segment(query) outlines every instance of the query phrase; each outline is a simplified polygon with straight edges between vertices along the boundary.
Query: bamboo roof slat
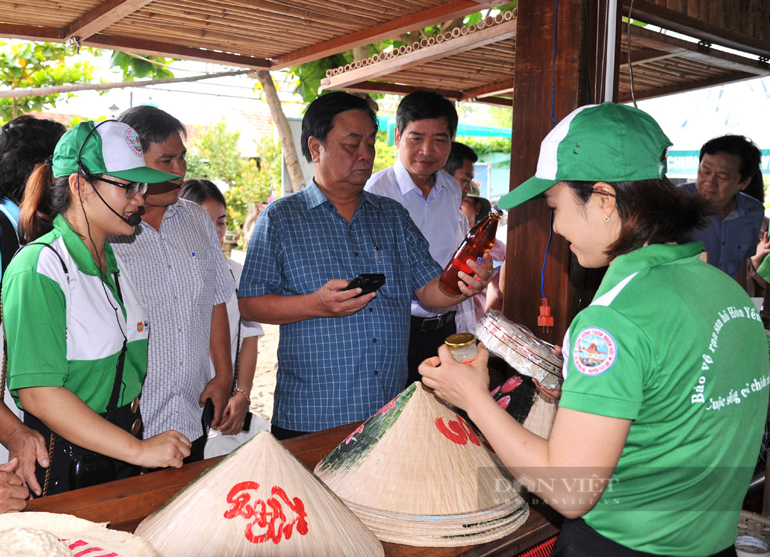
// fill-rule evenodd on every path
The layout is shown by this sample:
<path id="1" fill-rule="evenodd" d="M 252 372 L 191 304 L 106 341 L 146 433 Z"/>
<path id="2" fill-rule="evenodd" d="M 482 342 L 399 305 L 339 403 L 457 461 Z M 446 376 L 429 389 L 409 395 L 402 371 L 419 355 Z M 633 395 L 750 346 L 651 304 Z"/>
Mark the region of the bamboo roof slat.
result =
<path id="1" fill-rule="evenodd" d="M 34 0 L 18 1 L 0 0 L 4 21 L 0 25 L 0 34 L 28 39 L 63 41 L 68 33 L 97 34 L 83 37 L 84 45 L 208 61 L 247 67 L 280 69 L 454 19 L 491 7 L 503 5 L 505 0 L 361 0 L 353 5 L 346 0 L 295 0 L 291 4 L 282 0 L 161 0 Z M 515 63 L 516 37 L 474 45 L 467 50 L 452 48 L 477 33 L 492 30 L 509 14 L 486 18 L 474 26 L 458 27 L 430 39 L 414 40 L 403 48 L 359 61 L 357 68 L 335 69 L 327 77 L 338 84 L 348 79 L 350 71 L 361 72 L 359 89 L 387 88 L 407 92 L 419 87 L 445 91 L 458 99 L 511 79 Z M 637 93 L 653 95 L 658 92 L 699 87 L 704 83 L 745 79 L 747 75 L 769 75 L 769 65 L 713 49 L 700 49 L 694 44 L 632 25 L 630 49 Z M 660 25 L 660 19 L 671 23 L 671 29 L 693 28 L 696 37 L 717 43 L 722 39 L 749 52 L 770 54 L 770 2 L 763 0 L 634 0 L 632 17 Z M 626 26 L 622 26 L 619 89 L 621 97 L 629 94 Z M 427 48 L 443 48 L 441 56 L 419 60 Z M 488 102 L 510 102 L 498 93 L 487 97 Z M 390 69 L 382 75 L 370 73 L 385 65 Z M 627 11 L 630 0 L 622 0 Z"/>
<path id="2" fill-rule="evenodd" d="M 226 13 L 217 13 L 215 8 L 204 7 L 193 12 L 183 6 L 165 4 L 153 5 L 153 19 L 167 18 L 174 21 L 191 23 L 191 21 L 209 25 L 219 25 L 225 28 L 232 26 L 248 28 L 253 32 L 254 25 L 266 27 L 273 25 L 278 29 L 285 27 L 287 22 L 279 16 L 272 17 L 259 15 L 252 11 L 240 12 L 233 10 Z M 314 26 L 311 22 L 300 20 L 291 24 L 289 32 L 297 33 L 292 29 L 296 27 L 301 28 L 317 27 L 320 29 L 327 28 L 325 35 L 329 35 L 328 26 Z M 358 26 L 341 24 L 337 28 L 341 30 L 355 30 Z M 145 15 L 140 13 L 133 17 L 141 20 Z"/>
<path id="3" fill-rule="evenodd" d="M 257 40 L 251 38 L 249 48 L 242 48 L 243 42 L 250 36 L 246 33 L 238 34 L 210 28 L 205 28 L 192 32 L 184 27 L 179 25 L 162 24 L 146 25 L 142 33 L 134 32 L 135 39 L 144 39 L 151 40 L 158 36 L 163 36 L 165 41 L 177 43 L 183 45 L 189 44 L 190 37 L 199 37 L 206 40 L 209 44 L 209 48 L 233 51 L 256 56 L 265 57 L 271 46 L 277 40 L 283 40 L 286 45 L 299 45 L 301 39 L 291 40 L 291 37 L 286 37 L 279 34 L 268 34 Z M 123 26 L 121 25 L 114 28 L 110 34 L 122 34 L 130 31 L 130 25 Z M 306 35 L 313 36 L 311 32 Z"/>

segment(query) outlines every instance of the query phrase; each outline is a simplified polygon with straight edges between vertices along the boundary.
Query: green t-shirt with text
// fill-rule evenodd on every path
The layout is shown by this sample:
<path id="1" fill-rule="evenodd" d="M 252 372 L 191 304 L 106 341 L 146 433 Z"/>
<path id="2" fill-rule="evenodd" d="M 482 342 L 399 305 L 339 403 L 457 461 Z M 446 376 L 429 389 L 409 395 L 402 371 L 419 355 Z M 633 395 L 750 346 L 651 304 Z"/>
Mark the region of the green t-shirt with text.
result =
<path id="1" fill-rule="evenodd" d="M 656 554 L 691 557 L 715 553 L 732 545 L 737 535 L 737 519 L 757 458 L 767 410 L 769 362 L 764 329 L 753 303 L 733 279 L 697 258 L 703 246 L 699 242 L 682 245 L 651 245 L 617 258 L 612 262 L 592 304 L 576 316 L 565 339 L 564 348 L 567 375 L 560 406 L 579 411 L 632 421 L 627 441 L 611 480 L 596 506 L 582 518 L 599 533 L 634 550 Z"/>

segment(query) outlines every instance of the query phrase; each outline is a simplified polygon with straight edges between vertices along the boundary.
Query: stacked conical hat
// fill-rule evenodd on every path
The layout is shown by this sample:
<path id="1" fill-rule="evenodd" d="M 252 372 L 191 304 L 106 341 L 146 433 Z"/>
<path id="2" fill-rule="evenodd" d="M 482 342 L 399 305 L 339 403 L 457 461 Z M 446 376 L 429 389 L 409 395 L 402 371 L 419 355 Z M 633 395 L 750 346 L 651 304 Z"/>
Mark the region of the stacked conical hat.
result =
<path id="1" fill-rule="evenodd" d="M 380 542 L 333 493 L 267 431 L 263 431 L 205 472 L 139 525 L 135 533 L 150 541 L 162 557 L 224 556 L 384 556 L 384 551 Z"/>
<path id="2" fill-rule="evenodd" d="M 383 541 L 420 546 L 460 546 L 486 542 L 508 535 L 526 521 L 530 510 L 515 488 L 514 480 L 485 445 L 484 440 L 453 410 L 418 383 L 414 383 L 354 432 L 325 458 L 315 469 L 316 474 L 349 505 L 359 518 Z"/>
<path id="3" fill-rule="evenodd" d="M 522 425 L 528 430 L 545 439 L 549 439 L 552 428 L 555 420 L 556 412 L 558 408 L 558 401 L 542 394 L 538 390 L 535 395 L 533 404 L 529 413 Z"/>
<path id="4" fill-rule="evenodd" d="M 28 555 L 42 556 L 75 555 L 93 557 L 156 557 L 157 553 L 146 540 L 125 532 L 107 529 L 107 523 L 96 523 L 70 515 L 42 512 L 0 513 L 0 555 L 5 556 Z"/>

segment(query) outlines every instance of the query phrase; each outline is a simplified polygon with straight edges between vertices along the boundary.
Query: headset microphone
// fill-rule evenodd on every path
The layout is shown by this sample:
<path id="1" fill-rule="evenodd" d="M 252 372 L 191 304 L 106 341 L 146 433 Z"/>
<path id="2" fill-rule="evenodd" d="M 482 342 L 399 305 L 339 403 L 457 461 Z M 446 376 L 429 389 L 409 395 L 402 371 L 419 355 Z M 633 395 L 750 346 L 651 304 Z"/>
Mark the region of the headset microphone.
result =
<path id="1" fill-rule="evenodd" d="M 108 209 L 112 212 L 128 225 L 135 227 L 140 224 L 142 220 L 140 215 L 136 213 L 131 214 L 129 218 L 126 218 L 112 208 L 103 198 L 98 191 L 98 189 L 94 187 L 93 190 Z"/>

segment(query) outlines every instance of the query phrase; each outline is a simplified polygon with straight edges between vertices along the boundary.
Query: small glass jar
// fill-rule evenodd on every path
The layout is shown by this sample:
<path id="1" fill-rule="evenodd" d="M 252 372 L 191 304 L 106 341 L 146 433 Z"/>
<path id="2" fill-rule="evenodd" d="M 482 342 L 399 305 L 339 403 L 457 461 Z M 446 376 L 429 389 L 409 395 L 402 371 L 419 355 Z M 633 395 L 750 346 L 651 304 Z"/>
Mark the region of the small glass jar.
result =
<path id="1" fill-rule="evenodd" d="M 470 363 L 476 359 L 477 354 L 476 337 L 471 333 L 459 333 L 447 337 L 444 342 L 450 350 L 454 359 L 460 363 Z"/>

